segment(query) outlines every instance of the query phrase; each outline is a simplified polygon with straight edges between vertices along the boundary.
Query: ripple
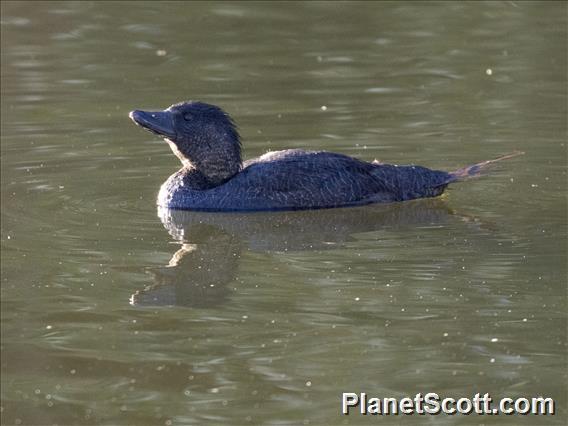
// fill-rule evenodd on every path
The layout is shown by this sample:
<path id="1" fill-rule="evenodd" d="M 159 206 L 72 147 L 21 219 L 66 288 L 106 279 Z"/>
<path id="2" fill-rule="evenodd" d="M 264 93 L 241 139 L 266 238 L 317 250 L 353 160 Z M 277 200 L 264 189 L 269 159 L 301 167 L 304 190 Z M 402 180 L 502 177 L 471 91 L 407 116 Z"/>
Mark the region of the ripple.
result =
<path id="1" fill-rule="evenodd" d="M 132 33 L 141 34 L 158 35 L 162 34 L 162 26 L 158 24 L 129 24 L 121 27 L 122 29 Z"/>
<path id="2" fill-rule="evenodd" d="M 405 91 L 401 88 L 391 87 L 372 87 L 374 88 L 369 88 L 365 90 L 365 93 L 381 94 L 385 94 L 402 92 Z"/>
<path id="3" fill-rule="evenodd" d="M 11 17 L 7 16 L 9 17 L 3 17 L 0 21 L 0 25 L 24 26 L 30 25 L 31 21 L 31 20 L 27 18 L 21 17 Z"/>

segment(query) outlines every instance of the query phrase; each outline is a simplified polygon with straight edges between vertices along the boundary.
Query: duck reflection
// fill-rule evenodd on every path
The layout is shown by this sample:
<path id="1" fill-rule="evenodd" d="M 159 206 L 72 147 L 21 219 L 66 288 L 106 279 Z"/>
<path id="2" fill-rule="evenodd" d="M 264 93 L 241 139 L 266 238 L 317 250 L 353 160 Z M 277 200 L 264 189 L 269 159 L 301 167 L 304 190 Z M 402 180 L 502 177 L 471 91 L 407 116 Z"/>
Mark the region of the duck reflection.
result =
<path id="1" fill-rule="evenodd" d="M 158 215 L 171 236 L 181 244 L 181 248 L 175 252 L 167 266 L 150 269 L 155 283 L 131 295 L 131 304 L 139 306 L 159 306 L 178 305 L 192 307 L 209 307 L 224 303 L 231 290 L 230 284 L 236 279 L 241 253 L 245 250 L 273 252 L 333 249 L 353 239 L 354 234 L 411 226 L 440 225 L 448 222 L 455 214 L 440 198 L 396 204 L 334 209 L 278 212 L 268 213 L 219 213 L 158 209 Z"/>

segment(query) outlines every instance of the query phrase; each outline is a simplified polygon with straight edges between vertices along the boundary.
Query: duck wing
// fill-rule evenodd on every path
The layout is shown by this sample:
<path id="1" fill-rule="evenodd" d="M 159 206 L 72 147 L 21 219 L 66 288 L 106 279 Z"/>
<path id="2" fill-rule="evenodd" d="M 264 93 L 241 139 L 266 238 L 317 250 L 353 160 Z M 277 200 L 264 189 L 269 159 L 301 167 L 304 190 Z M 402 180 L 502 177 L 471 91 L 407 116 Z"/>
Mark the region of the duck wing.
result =
<path id="1" fill-rule="evenodd" d="M 239 176 L 248 192 L 257 196 L 269 199 L 279 205 L 295 208 L 319 208 L 343 205 L 347 206 L 382 201 L 395 201 L 398 195 L 396 188 L 392 183 L 375 174 L 376 165 L 358 160 L 344 155 L 326 152 L 294 150 L 270 153 L 246 163 L 245 167 Z"/>

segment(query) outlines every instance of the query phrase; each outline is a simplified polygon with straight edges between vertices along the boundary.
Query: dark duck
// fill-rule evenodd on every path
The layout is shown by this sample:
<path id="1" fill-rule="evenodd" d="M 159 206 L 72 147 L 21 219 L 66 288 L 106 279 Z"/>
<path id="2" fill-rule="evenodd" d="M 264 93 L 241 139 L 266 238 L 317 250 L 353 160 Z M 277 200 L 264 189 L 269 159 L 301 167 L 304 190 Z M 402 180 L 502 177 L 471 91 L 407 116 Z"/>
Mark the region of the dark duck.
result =
<path id="1" fill-rule="evenodd" d="M 181 160 L 183 167 L 167 179 L 160 189 L 157 201 L 158 205 L 164 208 L 207 211 L 261 211 L 313 209 L 356 206 L 374 203 L 396 202 L 441 195 L 450 183 L 476 176 L 487 166 L 494 162 L 520 154 L 518 152 L 451 172 L 435 170 L 413 165 L 401 166 L 364 161 L 337 153 L 293 149 L 266 153 L 260 157 L 243 162 L 241 155 L 241 142 L 235 124 L 228 114 L 216 106 L 200 102 L 183 102 L 171 106 L 164 111 L 150 112 L 138 110 L 130 112 L 130 117 L 135 123 L 165 139 L 176 156 Z"/>

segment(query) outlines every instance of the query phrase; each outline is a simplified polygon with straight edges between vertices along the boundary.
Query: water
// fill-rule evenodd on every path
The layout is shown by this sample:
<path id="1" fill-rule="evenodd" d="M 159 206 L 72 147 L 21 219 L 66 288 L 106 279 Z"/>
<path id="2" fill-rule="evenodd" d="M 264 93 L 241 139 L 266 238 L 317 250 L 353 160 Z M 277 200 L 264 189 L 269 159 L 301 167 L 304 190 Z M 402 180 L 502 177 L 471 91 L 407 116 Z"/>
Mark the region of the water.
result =
<path id="1" fill-rule="evenodd" d="M 292 424 L 442 423 L 447 424 L 565 424 L 567 415 L 566 158 L 566 3 L 208 3 L 2 2 L 1 96 L 2 248 L 2 423 L 79 425 Z M 527 154 L 501 164 L 490 177 L 454 186 L 442 199 L 326 211 L 239 215 L 156 212 L 155 197 L 160 184 L 180 166 L 166 144 L 130 123 L 129 110 L 159 108 L 184 99 L 198 99 L 223 106 L 240 125 L 247 159 L 278 148 L 326 149 L 366 159 L 450 170 L 520 149 Z M 340 392 L 366 392 L 373 396 L 400 397 L 428 391 L 456 398 L 488 392 L 493 398 L 547 396 L 557 399 L 556 416 L 423 416 L 377 419 L 356 415 L 340 416 Z"/>

